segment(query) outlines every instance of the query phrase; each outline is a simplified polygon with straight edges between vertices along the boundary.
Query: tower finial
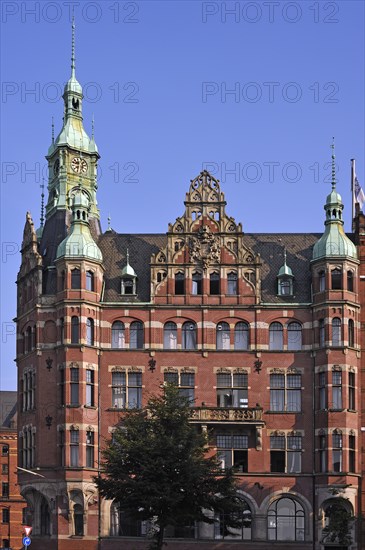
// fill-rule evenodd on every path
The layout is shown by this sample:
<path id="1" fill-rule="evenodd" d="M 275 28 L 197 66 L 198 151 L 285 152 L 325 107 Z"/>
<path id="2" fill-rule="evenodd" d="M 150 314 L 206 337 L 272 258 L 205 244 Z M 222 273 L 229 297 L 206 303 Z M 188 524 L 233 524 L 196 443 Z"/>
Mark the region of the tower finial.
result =
<path id="1" fill-rule="evenodd" d="M 111 231 L 111 217 L 109 213 L 107 220 L 108 222 L 108 227 L 107 231 Z"/>
<path id="2" fill-rule="evenodd" d="M 73 11 L 72 18 L 72 47 L 71 66 L 71 77 L 75 78 L 75 20 L 74 13 Z"/>
<path id="3" fill-rule="evenodd" d="M 41 204 L 40 221 L 40 226 L 43 227 L 44 223 L 44 184 L 44 178 L 42 178 L 42 184 L 40 185 L 41 191 L 42 189 L 41 198 Z"/>
<path id="4" fill-rule="evenodd" d="M 126 261 L 127 259 L 127 265 L 129 265 L 129 250 L 127 247 Z"/>
<path id="5" fill-rule="evenodd" d="M 52 141 L 52 145 L 54 145 L 54 118 L 52 115 L 52 122 L 51 126 L 52 130 L 51 131 Z"/>
<path id="6" fill-rule="evenodd" d="M 94 114 L 93 112 L 92 119 L 92 130 L 91 139 L 94 140 L 94 121 L 95 123 L 94 118 Z"/>
<path id="7" fill-rule="evenodd" d="M 335 155 L 335 139 L 333 136 L 332 141 L 331 147 L 332 149 L 332 167 L 331 171 L 332 175 L 331 180 L 332 178 L 332 189 L 333 191 L 336 187 L 336 174 Z"/>
<path id="8" fill-rule="evenodd" d="M 287 258 L 287 254 L 286 247 L 284 247 L 284 263 L 286 266 Z"/>

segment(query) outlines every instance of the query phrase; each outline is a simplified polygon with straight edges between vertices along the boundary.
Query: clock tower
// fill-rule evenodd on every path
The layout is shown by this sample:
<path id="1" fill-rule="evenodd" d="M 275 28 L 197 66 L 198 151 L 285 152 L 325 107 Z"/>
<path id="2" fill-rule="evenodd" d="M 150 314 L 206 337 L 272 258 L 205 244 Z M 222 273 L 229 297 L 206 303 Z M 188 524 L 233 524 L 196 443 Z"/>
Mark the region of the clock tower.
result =
<path id="1" fill-rule="evenodd" d="M 48 200 L 46 205 L 45 226 L 36 232 L 40 240 L 40 250 L 46 270 L 51 269 L 56 256 L 57 247 L 67 234 L 71 223 L 71 209 L 75 192 L 81 189 L 89 204 L 89 222 L 92 235 L 97 238 L 101 231 L 96 197 L 97 183 L 97 164 L 100 157 L 94 138 L 94 129 L 90 138 L 83 127 L 82 104 L 83 96 L 82 87 L 76 78 L 75 57 L 75 25 L 73 20 L 72 30 L 71 76 L 65 85 L 63 94 L 64 106 L 63 126 L 58 136 L 54 138 L 54 130 L 52 124 L 52 142 L 49 148 L 46 158 L 48 162 Z M 46 287 L 50 286 L 50 277 L 44 277 L 44 281 L 48 281 Z M 42 290 L 47 293 L 47 287 Z M 53 290 L 51 285 L 49 292 Z"/>

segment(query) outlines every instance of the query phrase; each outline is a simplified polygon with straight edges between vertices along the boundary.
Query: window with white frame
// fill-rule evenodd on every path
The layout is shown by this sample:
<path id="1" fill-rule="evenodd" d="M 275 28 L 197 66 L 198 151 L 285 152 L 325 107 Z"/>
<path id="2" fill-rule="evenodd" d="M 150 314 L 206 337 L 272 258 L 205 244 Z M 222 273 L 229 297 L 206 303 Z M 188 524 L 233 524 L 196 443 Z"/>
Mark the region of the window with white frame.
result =
<path id="1" fill-rule="evenodd" d="M 178 372 L 164 372 L 164 382 L 168 383 L 173 384 L 179 387 L 179 391 L 180 395 L 188 399 L 190 406 L 194 406 L 195 394 L 195 372 L 188 372 L 180 371 Z"/>
<path id="2" fill-rule="evenodd" d="M 270 410 L 277 412 L 301 412 L 301 373 L 289 373 L 285 374 L 277 373 L 272 373 L 270 376 Z"/>
<path id="3" fill-rule="evenodd" d="M 287 327 L 288 345 L 287 349 L 292 351 L 301 350 L 302 348 L 302 325 L 297 322 L 290 322 Z"/>
<path id="4" fill-rule="evenodd" d="M 267 518 L 268 522 L 268 540 L 273 541 L 305 541 L 305 516 L 303 506 L 297 501 L 288 497 L 284 497 L 275 501 L 270 505 Z"/>
<path id="5" fill-rule="evenodd" d="M 95 404 L 95 374 L 94 370 L 90 369 L 87 369 L 86 372 L 86 406 L 94 406 Z"/>
<path id="6" fill-rule="evenodd" d="M 125 347 L 125 327 L 123 322 L 119 321 L 115 321 L 112 325 L 112 348 L 115 349 L 124 349 Z"/>
<path id="7" fill-rule="evenodd" d="M 234 333 L 234 350 L 248 350 L 250 345 L 249 330 L 249 324 L 245 322 L 239 322 L 235 324 Z"/>
<path id="8" fill-rule="evenodd" d="M 227 274 L 227 294 L 230 295 L 237 295 L 237 273 L 233 272 Z"/>
<path id="9" fill-rule="evenodd" d="M 272 350 L 277 350 L 279 351 L 283 349 L 283 327 L 281 323 L 277 322 L 272 322 L 269 328 L 269 349 Z"/>
<path id="10" fill-rule="evenodd" d="M 217 324 L 216 333 L 216 349 L 219 350 L 229 350 L 230 348 L 230 328 L 228 323 L 224 322 L 221 322 Z"/>
<path id="11" fill-rule="evenodd" d="M 343 438 L 341 430 L 335 430 L 332 434 L 332 468 L 333 472 L 343 472 L 343 449 L 342 451 L 343 443 Z"/>
<path id="12" fill-rule="evenodd" d="M 293 435 L 273 434 L 270 437 L 270 471 L 273 473 L 297 473 L 301 472 L 302 440 L 301 435 L 297 434 Z"/>
<path id="13" fill-rule="evenodd" d="M 182 349 L 188 350 L 192 350 L 196 349 L 197 345 L 197 329 L 196 322 L 188 321 L 183 324 L 182 329 Z"/>
<path id="14" fill-rule="evenodd" d="M 94 435 L 94 431 L 90 430 L 86 430 L 86 467 L 94 468 L 95 464 L 94 463 L 94 446 L 95 440 Z"/>
<path id="15" fill-rule="evenodd" d="M 198 272 L 194 272 L 192 276 L 192 294 L 195 295 L 201 295 L 202 293 L 202 274 Z"/>
<path id="16" fill-rule="evenodd" d="M 332 409 L 342 410 L 343 406 L 342 399 L 342 370 L 338 369 L 332 370 Z"/>
<path id="17" fill-rule="evenodd" d="M 230 434 L 218 433 L 216 437 L 217 457 L 221 462 L 222 469 L 227 469 L 233 467 L 236 473 L 241 473 L 248 472 L 248 434 Z"/>
<path id="18" fill-rule="evenodd" d="M 70 433 L 70 466 L 73 467 L 78 467 L 79 465 L 79 430 L 77 429 L 71 428 Z"/>
<path id="19" fill-rule="evenodd" d="M 164 349 L 177 349 L 177 327 L 176 323 L 172 322 L 167 322 L 164 326 Z"/>
<path id="20" fill-rule="evenodd" d="M 334 318 L 332 321 L 332 345 L 335 346 L 340 346 L 341 344 L 341 319 L 339 318 Z"/>
<path id="21" fill-rule="evenodd" d="M 326 372 L 321 372 L 319 373 L 318 374 L 318 380 L 319 402 L 319 409 L 324 410 L 328 408 L 327 403 L 327 397 L 326 376 Z"/>
<path id="22" fill-rule="evenodd" d="M 226 408 L 231 407 L 248 408 L 248 373 L 234 373 L 230 372 L 228 373 L 217 373 L 217 406 Z"/>
<path id="23" fill-rule="evenodd" d="M 124 409 L 141 408 L 142 402 L 142 372 L 128 372 L 112 371 L 112 406 L 119 409 Z"/>
<path id="24" fill-rule="evenodd" d="M 130 328 L 130 343 L 129 345 L 130 349 L 143 349 L 144 343 L 144 327 L 142 322 L 140 321 L 135 321 L 131 323 Z"/>

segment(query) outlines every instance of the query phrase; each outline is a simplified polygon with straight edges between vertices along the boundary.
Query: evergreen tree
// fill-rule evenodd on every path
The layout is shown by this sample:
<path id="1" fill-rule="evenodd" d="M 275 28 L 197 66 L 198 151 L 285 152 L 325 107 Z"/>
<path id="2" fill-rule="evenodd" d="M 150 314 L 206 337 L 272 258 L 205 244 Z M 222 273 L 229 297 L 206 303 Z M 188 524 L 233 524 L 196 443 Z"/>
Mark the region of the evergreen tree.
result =
<path id="1" fill-rule="evenodd" d="M 225 529 L 238 527 L 242 525 L 240 500 L 237 496 L 235 479 L 231 470 L 222 471 L 216 456 L 209 456 L 206 437 L 197 426 L 190 422 L 192 411 L 188 399 L 180 395 L 179 390 L 176 386 L 168 384 L 163 389 L 162 396 L 152 397 L 144 410 L 130 410 L 122 417 L 121 422 L 114 433 L 113 439 L 104 451 L 100 477 L 95 479 L 102 495 L 119 503 L 119 509 L 127 514 L 131 520 L 149 521 L 153 527 L 150 549 L 161 550 L 163 543 L 166 526 L 183 526 L 192 525 L 195 521 L 213 523 L 215 514 L 225 515 Z"/>

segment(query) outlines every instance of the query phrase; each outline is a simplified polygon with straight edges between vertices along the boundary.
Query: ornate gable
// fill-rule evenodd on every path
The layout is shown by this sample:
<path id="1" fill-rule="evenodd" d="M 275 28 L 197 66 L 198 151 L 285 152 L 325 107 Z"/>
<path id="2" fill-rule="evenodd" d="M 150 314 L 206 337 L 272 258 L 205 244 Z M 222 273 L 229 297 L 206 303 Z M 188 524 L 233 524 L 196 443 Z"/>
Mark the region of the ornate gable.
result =
<path id="1" fill-rule="evenodd" d="M 177 268 L 188 278 L 196 271 L 207 277 L 212 270 L 217 270 L 222 278 L 226 277 L 229 269 L 233 267 L 237 275 L 245 279 L 246 290 L 248 294 L 257 296 L 259 288 L 259 269 L 260 261 L 250 248 L 245 245 L 241 224 L 235 222 L 234 218 L 227 216 L 225 211 L 226 203 L 223 193 L 220 189 L 219 181 L 206 171 L 202 171 L 195 179 L 191 180 L 189 191 L 186 195 L 184 214 L 173 223 L 169 223 L 167 235 L 168 240 L 167 246 L 151 257 L 151 296 L 173 294 L 172 283 L 168 289 L 168 280 L 173 278 Z"/>

